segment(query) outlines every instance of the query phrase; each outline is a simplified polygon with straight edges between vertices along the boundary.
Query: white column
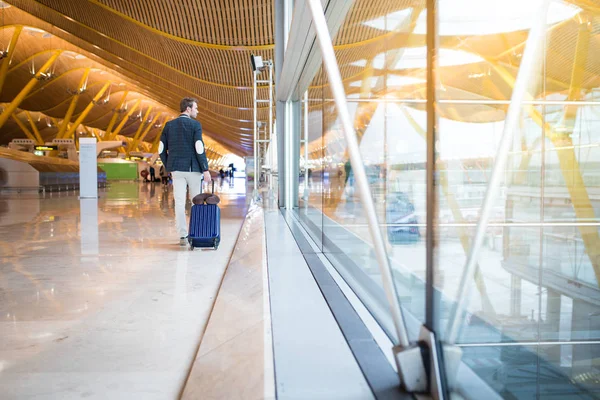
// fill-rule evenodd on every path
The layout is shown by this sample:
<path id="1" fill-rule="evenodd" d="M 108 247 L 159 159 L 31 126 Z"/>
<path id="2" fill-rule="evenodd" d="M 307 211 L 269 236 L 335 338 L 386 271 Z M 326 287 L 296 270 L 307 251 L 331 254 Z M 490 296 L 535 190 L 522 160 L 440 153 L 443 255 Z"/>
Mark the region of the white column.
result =
<path id="1" fill-rule="evenodd" d="M 97 174 L 97 148 L 96 138 L 79 138 L 79 169 L 80 191 L 80 198 L 97 198 L 98 194 L 97 185 L 98 187 Z"/>

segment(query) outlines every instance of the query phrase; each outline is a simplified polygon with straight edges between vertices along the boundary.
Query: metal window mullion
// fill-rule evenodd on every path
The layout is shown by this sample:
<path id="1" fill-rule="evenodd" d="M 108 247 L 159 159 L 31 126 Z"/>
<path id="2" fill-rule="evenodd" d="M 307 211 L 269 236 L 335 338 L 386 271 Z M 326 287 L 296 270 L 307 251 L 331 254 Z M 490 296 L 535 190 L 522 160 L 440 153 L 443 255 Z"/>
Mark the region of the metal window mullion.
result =
<path id="1" fill-rule="evenodd" d="M 294 192 L 293 187 L 295 180 L 293 175 L 298 173 L 293 169 L 293 159 L 295 156 L 293 150 L 294 149 L 293 142 L 295 135 L 294 128 L 295 130 L 294 117 L 294 105 L 292 101 L 287 101 L 285 104 L 285 133 L 286 137 L 285 142 L 285 155 L 286 187 L 286 191 L 285 208 L 289 210 L 294 209 Z"/>
<path id="2" fill-rule="evenodd" d="M 273 133 L 273 62 L 271 62 L 269 66 L 269 116 L 268 139 L 270 143 L 264 146 L 270 150 L 269 155 L 270 173 L 269 178 L 269 192 L 272 196 L 273 184 L 273 166 L 272 157 L 274 149 L 272 145 Z"/>
<path id="3" fill-rule="evenodd" d="M 430 334 L 424 336 L 430 338 L 429 345 L 430 370 L 428 378 L 432 398 L 437 400 L 450 399 L 449 389 L 446 377 L 446 366 L 440 337 L 437 331 L 441 310 L 441 304 L 436 304 L 441 296 L 435 296 L 435 279 L 437 267 L 436 260 L 437 241 L 436 237 L 437 227 L 437 207 L 438 207 L 436 162 L 438 158 L 438 126 L 439 118 L 437 112 L 438 64 L 439 39 L 437 30 L 439 26 L 438 9 L 439 0 L 427 0 L 427 34 L 426 38 L 427 46 L 427 86 L 426 109 L 427 113 L 426 154 L 426 195 L 427 199 L 426 230 L 426 288 L 425 301 L 426 315 L 424 327 L 421 333 L 421 339 L 423 339 L 425 329 L 429 330 Z"/>
<path id="4" fill-rule="evenodd" d="M 538 284 L 538 310 L 537 333 L 537 341 L 542 341 L 542 328 L 541 324 L 542 318 L 542 297 L 544 265 L 544 233 L 545 229 L 542 224 L 545 218 L 545 186 L 546 150 L 545 141 L 546 143 L 546 104 L 541 105 L 542 110 L 541 137 L 541 155 L 540 178 L 540 210 L 539 253 Z M 547 41 L 544 40 L 543 52 L 542 79 L 542 87 L 543 99 L 547 100 L 546 84 L 547 62 Z M 539 361 L 541 348 L 536 346 L 537 363 L 536 361 L 536 372 L 539 377 L 542 369 Z M 577 63 L 577 58 L 576 56 L 573 63 Z M 548 319 L 548 309 L 546 314 Z M 522 136 L 526 133 L 521 132 Z"/>
<path id="5" fill-rule="evenodd" d="M 307 89 L 304 95 L 304 147 L 305 169 L 304 196 L 305 202 L 308 202 L 309 193 L 308 188 L 308 155 L 309 157 L 308 150 L 308 117 L 309 113 L 308 106 L 308 100 L 309 94 Z"/>
<path id="6" fill-rule="evenodd" d="M 336 105 L 343 130 L 348 146 L 351 164 L 359 190 L 362 204 L 366 215 L 371 236 L 373 240 L 373 244 L 382 277 L 383 286 L 388 300 L 397 335 L 397 343 L 404 347 L 409 348 L 409 342 L 406 328 L 393 279 L 391 268 L 380 229 L 378 223 L 375 209 L 369 188 L 364 166 L 360 152 L 356 135 L 351 122 L 345 97 L 345 93 L 339 69 L 320 0 L 308 0 L 323 59 Z"/>
<path id="7" fill-rule="evenodd" d="M 290 117 L 290 101 L 285 101 L 284 125 L 284 129 L 283 134 L 285 137 L 285 144 L 284 148 L 285 152 L 285 165 L 284 169 L 286 178 L 285 189 L 285 199 L 284 203 L 286 209 L 291 209 L 291 196 L 290 192 L 291 178 L 291 167 L 290 158 L 291 156 L 289 146 L 291 139 L 290 128 L 291 130 Z"/>
<path id="8" fill-rule="evenodd" d="M 253 134 L 254 142 L 253 146 L 254 156 L 254 183 L 253 198 L 257 200 L 258 192 L 258 187 L 257 183 L 258 175 L 258 155 L 257 150 L 258 146 L 257 139 L 258 141 L 257 132 L 257 82 L 256 84 L 257 79 L 258 71 L 253 71 L 253 127 Z"/>
<path id="9" fill-rule="evenodd" d="M 436 111 L 437 95 L 437 55 L 438 51 L 437 18 L 437 0 L 427 0 L 427 82 L 426 111 L 427 115 L 426 152 L 426 205 L 427 209 L 426 218 L 426 310 L 425 326 L 431 331 L 435 333 L 435 326 L 436 308 L 434 302 L 434 281 L 435 273 L 436 227 L 437 187 L 435 178 L 437 153 L 436 144 L 437 138 L 438 116 Z"/>
<path id="10" fill-rule="evenodd" d="M 283 66 L 285 57 L 285 52 L 287 45 L 291 20 L 290 16 L 291 0 L 282 0 L 273 2 L 274 20 L 274 35 L 275 41 L 274 58 L 275 63 L 274 67 L 276 88 L 276 98 L 280 98 L 278 96 L 282 86 L 280 84 L 282 77 Z M 287 197 L 287 186 L 286 133 L 287 128 L 285 115 L 287 107 L 285 101 L 277 101 L 276 104 L 277 125 L 275 130 L 277 135 L 277 160 L 278 204 L 281 208 L 286 206 L 285 202 Z"/>

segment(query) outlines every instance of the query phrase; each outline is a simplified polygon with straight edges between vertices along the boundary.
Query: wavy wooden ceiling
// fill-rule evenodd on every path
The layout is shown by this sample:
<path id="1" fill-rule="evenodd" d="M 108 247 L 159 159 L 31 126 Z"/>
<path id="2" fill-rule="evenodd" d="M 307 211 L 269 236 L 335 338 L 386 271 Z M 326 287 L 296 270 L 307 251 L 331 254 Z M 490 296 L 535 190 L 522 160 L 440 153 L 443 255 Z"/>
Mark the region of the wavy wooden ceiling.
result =
<path id="1" fill-rule="evenodd" d="M 83 120 L 77 131 L 90 130 L 98 134 L 101 138 L 117 108 L 124 110 L 131 109 L 136 102 L 140 101 L 137 111 L 125 119 L 126 113 L 120 113 L 118 121 L 125 120 L 119 138 L 127 141 L 139 131 L 145 132 L 144 143 L 140 143 L 140 150 L 150 150 L 149 142 L 154 141 L 165 121 L 176 116 L 177 112 L 161 104 L 159 97 L 140 85 L 137 81 L 109 68 L 110 64 L 88 52 L 81 49 L 38 28 L 33 28 L 29 25 L 23 28 L 18 38 L 0 98 L 5 107 L 10 103 L 32 77 L 32 70 L 38 69 L 57 49 L 63 52 L 50 69 L 54 79 L 39 82 L 36 86 L 24 99 L 15 113 L 15 117 L 8 120 L 0 130 L 0 143 L 8 143 L 11 139 L 25 137 L 23 126 L 31 132 L 38 130 L 43 141 L 50 141 L 56 137 L 75 93 L 81 83 L 85 81 L 85 89 L 75 105 L 70 122 L 74 122 L 107 82 L 112 83 L 102 96 L 99 104 L 95 105 Z M 6 24 L 6 16 L 10 14 L 5 13 L 5 24 L 0 31 L 0 40 L 5 41 L 9 40 L 21 25 Z M 227 150 L 207 137 L 207 146 L 214 150 L 216 154 L 227 154 Z M 13 8 L 11 13 L 25 14 Z M 29 20 L 20 22 L 36 23 L 28 16 Z"/>
<path id="2" fill-rule="evenodd" d="M 242 6 L 233 1 L 202 1 L 182 0 L 175 2 L 164 0 L 136 1 L 82 0 L 8 0 L 8 4 L 15 6 L 4 9 L 3 24 L 6 28 L 5 43 L 10 40 L 9 26 L 18 24 L 40 28 L 54 35 L 54 43 L 46 45 L 57 48 L 59 38 L 77 47 L 96 61 L 127 77 L 150 97 L 175 112 L 182 97 L 191 96 L 199 99 L 199 118 L 207 135 L 232 152 L 242 155 L 250 153 L 252 148 L 252 74 L 249 60 L 251 52 L 272 59 L 273 48 L 272 5 L 270 1 L 249 1 Z M 266 118 L 266 107 L 259 110 L 259 118 Z M 267 97 L 267 88 L 259 88 L 260 96 Z M 59 115 L 68 105 L 52 109 Z"/>

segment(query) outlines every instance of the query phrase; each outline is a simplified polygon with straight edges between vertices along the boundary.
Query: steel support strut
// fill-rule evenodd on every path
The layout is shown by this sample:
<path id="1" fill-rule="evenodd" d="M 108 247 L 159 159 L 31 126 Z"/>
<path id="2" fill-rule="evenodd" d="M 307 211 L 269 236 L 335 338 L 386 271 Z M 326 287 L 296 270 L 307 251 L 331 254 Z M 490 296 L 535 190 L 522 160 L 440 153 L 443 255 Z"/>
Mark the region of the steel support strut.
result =
<path id="1" fill-rule="evenodd" d="M 144 139 L 149 132 L 154 126 L 157 120 L 161 117 L 163 113 L 157 113 L 151 122 L 142 133 L 138 139 L 133 145 L 133 150 L 135 150 L 140 144 Z"/>
<path id="2" fill-rule="evenodd" d="M 23 26 L 16 26 L 14 32 L 8 47 L 6 57 L 2 61 L 0 68 L 0 93 L 1 93 L 8 73 L 8 69 L 11 62 L 18 39 L 23 29 Z"/>
<path id="3" fill-rule="evenodd" d="M 43 65 L 37 72 L 30 80 L 21 91 L 13 100 L 4 110 L 0 116 L 0 128 L 4 127 L 3 126 L 13 113 L 36 85 L 43 73 L 45 73 L 52 65 L 60 55 L 63 52 L 60 50 L 56 50 L 53 54 Z"/>
<path id="4" fill-rule="evenodd" d="M 11 117 L 17 124 L 29 139 L 38 144 L 43 144 L 42 142 L 37 139 L 22 121 L 13 113 Z"/>
<path id="5" fill-rule="evenodd" d="M 77 119 L 65 134 L 64 138 L 71 138 L 79 125 L 83 123 L 84 120 L 87 116 L 94 106 L 96 102 L 98 102 L 105 92 L 110 86 L 112 84 L 110 81 L 105 83 L 105 84 L 90 102 L 82 112 Z"/>
<path id="6" fill-rule="evenodd" d="M 140 124 L 133 138 L 131 146 L 128 152 L 128 155 L 131 151 L 135 151 L 138 142 L 143 129 L 144 129 L 144 124 L 147 120 L 154 106 L 150 105 L 147 109 L 145 114 L 144 114 L 143 118 L 140 122 Z M 151 124 L 148 126 L 152 126 Z"/>
<path id="7" fill-rule="evenodd" d="M 78 86 L 76 93 L 74 94 L 69 107 L 65 116 L 58 132 L 56 136 L 58 138 L 64 138 L 65 133 L 66 133 L 77 104 L 80 95 L 85 89 L 84 85 L 86 85 L 88 77 L 90 73 L 91 69 L 87 68 L 84 73 Z"/>
<path id="8" fill-rule="evenodd" d="M 29 111 L 25 111 L 25 113 L 32 129 L 33 133 L 36 138 L 38 143 L 40 144 L 44 144 L 44 142 L 39 130 Z"/>
<path id="9" fill-rule="evenodd" d="M 109 139 L 107 140 L 114 140 L 120 132 L 129 118 L 137 109 L 141 102 L 141 99 L 138 99 L 134 104 L 130 110 L 128 112 L 123 118 L 115 130 L 111 134 Z"/>
<path id="10" fill-rule="evenodd" d="M 130 92 L 126 91 L 123 94 L 122 98 L 117 107 L 114 109 L 113 114 L 107 128 L 105 132 L 105 136 L 106 140 L 110 140 L 111 136 L 112 130 L 118 118 L 121 109 L 126 100 L 129 93 Z"/>

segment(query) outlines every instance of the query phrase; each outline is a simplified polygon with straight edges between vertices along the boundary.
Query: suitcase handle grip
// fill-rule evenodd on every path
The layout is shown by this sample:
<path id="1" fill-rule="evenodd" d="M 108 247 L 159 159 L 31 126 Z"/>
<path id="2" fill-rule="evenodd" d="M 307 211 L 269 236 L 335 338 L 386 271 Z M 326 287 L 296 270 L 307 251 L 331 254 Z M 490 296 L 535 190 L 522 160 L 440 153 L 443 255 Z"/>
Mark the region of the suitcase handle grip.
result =
<path id="1" fill-rule="evenodd" d="M 214 179 L 211 179 L 212 187 L 212 194 L 214 194 L 214 191 L 215 183 Z M 203 186 L 201 183 L 201 192 L 203 192 Z"/>

